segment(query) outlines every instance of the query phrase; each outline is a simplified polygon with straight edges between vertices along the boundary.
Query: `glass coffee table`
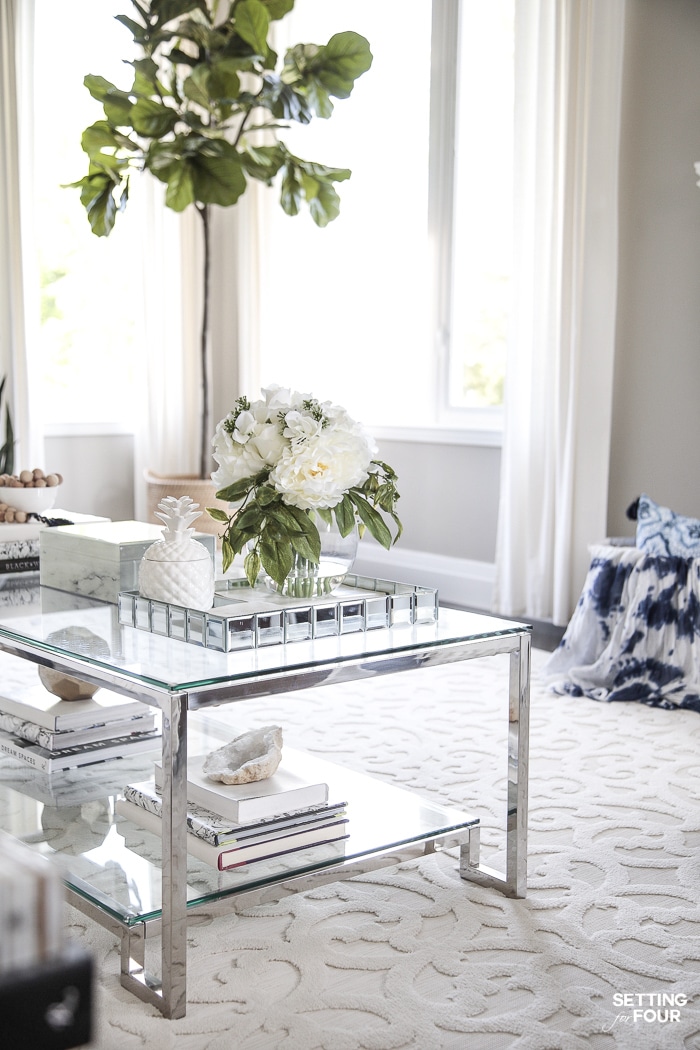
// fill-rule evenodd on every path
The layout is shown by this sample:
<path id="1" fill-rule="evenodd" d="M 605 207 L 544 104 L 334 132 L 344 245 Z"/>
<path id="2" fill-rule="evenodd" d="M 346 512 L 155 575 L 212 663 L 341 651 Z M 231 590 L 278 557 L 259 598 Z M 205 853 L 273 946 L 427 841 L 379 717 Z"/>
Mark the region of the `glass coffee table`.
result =
<path id="1" fill-rule="evenodd" d="M 121 937 L 121 983 L 170 1018 L 185 1016 L 187 991 L 187 916 L 196 907 L 212 908 L 237 894 L 328 870 L 341 872 L 371 857 L 396 855 L 407 847 L 458 846 L 460 875 L 520 898 L 526 894 L 529 693 L 531 629 L 526 625 L 489 616 L 442 609 L 434 622 L 402 623 L 373 630 L 356 630 L 350 622 L 345 633 L 224 653 L 123 624 L 119 606 L 37 587 L 37 599 L 26 607 L 0 608 L 0 656 L 5 682 L 21 694 L 25 682 L 37 683 L 36 665 L 53 669 L 156 708 L 162 715 L 162 746 L 155 752 L 72 769 L 65 773 L 46 775 L 3 756 L 0 760 L 0 825 L 62 863 L 69 901 Z M 349 838 L 331 848 L 322 846 L 221 872 L 187 855 L 186 755 L 218 746 L 224 741 L 213 709 L 249 699 L 502 654 L 508 655 L 507 794 L 505 872 L 480 863 L 478 818 L 457 809 L 428 802 L 407 791 L 335 766 L 332 774 L 334 795 L 348 801 Z M 113 808 L 126 783 L 147 779 L 157 758 L 162 761 L 162 836 L 142 832 L 130 842 Z M 101 642 L 93 648 L 57 640 L 56 632 L 69 627 L 87 628 Z M 160 976 L 145 966 L 145 944 L 160 934 Z"/>

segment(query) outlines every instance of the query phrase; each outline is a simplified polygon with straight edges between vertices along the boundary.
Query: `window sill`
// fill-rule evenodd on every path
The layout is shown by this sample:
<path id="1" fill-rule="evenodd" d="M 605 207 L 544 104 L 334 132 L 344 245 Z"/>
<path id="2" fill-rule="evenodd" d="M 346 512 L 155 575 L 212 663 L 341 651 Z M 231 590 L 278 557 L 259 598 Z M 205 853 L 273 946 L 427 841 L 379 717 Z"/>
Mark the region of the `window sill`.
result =
<path id="1" fill-rule="evenodd" d="M 87 422 L 83 423 L 53 423 L 44 425 L 44 436 L 48 438 L 59 437 L 76 437 L 123 436 L 133 436 L 136 432 L 135 426 L 127 423 Z"/>
<path id="2" fill-rule="evenodd" d="M 503 434 L 501 428 L 467 428 L 431 427 L 409 427 L 379 426 L 368 428 L 373 437 L 381 440 L 427 444 L 436 444 L 466 446 L 501 447 L 503 440 Z"/>

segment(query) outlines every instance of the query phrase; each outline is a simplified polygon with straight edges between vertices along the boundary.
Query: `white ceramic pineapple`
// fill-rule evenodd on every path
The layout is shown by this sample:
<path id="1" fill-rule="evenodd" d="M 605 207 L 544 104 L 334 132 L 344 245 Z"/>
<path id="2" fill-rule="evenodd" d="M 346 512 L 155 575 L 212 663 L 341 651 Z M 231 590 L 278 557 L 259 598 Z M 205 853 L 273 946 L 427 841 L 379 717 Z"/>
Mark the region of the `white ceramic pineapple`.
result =
<path id="1" fill-rule="evenodd" d="M 207 610 L 212 607 L 214 592 L 214 569 L 211 557 L 204 545 L 193 538 L 194 529 L 188 527 L 200 515 L 199 506 L 188 496 L 177 498 L 169 496 L 160 501 L 156 515 L 164 522 L 163 539 L 154 542 L 145 552 L 139 570 L 139 592 L 143 597 L 200 610 Z"/>

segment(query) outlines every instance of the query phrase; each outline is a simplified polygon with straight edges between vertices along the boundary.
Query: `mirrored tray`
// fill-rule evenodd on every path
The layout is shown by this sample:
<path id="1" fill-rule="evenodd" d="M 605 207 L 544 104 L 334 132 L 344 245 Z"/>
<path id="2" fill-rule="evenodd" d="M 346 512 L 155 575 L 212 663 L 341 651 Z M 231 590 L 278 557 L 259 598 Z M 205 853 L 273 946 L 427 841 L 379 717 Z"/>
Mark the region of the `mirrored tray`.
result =
<path id="1" fill-rule="evenodd" d="M 213 608 L 205 612 L 141 597 L 137 591 L 122 591 L 118 597 L 119 620 L 121 624 L 222 652 L 228 652 L 398 626 L 435 622 L 438 617 L 438 593 L 435 589 L 347 574 L 343 584 L 331 595 L 300 600 L 288 598 L 250 588 L 245 578 L 220 580 L 216 586 Z"/>

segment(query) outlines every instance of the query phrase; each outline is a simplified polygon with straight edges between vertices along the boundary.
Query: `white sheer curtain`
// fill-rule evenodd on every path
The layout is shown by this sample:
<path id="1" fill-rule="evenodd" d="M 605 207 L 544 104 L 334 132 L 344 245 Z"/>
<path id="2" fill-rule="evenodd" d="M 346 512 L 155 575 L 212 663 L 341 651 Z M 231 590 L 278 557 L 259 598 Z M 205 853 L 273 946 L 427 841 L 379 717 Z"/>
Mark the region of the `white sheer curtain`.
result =
<path id="1" fill-rule="evenodd" d="M 32 184 L 25 174 L 31 169 L 32 99 L 32 49 L 34 6 L 33 0 L 4 0 L 0 5 L 0 374 L 8 377 L 7 386 L 16 440 L 15 453 L 15 468 L 43 464 L 43 441 L 40 434 L 30 423 L 29 378 L 31 367 L 28 349 L 32 343 L 32 324 L 38 324 L 38 313 L 35 308 L 38 286 L 33 253 L 22 248 L 31 234 L 31 196 L 25 189 Z M 0 434 L 4 440 L 5 417 L 0 422 Z"/>
<path id="2" fill-rule="evenodd" d="M 140 399 L 138 415 L 139 425 L 135 438 L 135 513 L 138 520 L 148 520 L 147 498 L 144 470 L 163 476 L 198 474 L 199 423 L 201 398 L 199 370 L 199 330 L 201 319 L 202 250 L 200 220 L 192 207 L 180 215 L 166 208 L 163 201 L 163 185 L 144 174 L 129 205 L 129 209 L 137 209 L 143 236 L 141 242 L 142 283 L 144 290 L 141 324 L 143 343 L 142 370 L 137 392 Z"/>
<path id="3" fill-rule="evenodd" d="M 516 231 L 515 299 L 507 373 L 506 411 L 496 563 L 495 607 L 501 614 L 542 618 L 565 625 L 573 610 L 588 567 L 588 545 L 605 537 L 616 307 L 618 154 L 625 0 L 516 0 Z"/>

